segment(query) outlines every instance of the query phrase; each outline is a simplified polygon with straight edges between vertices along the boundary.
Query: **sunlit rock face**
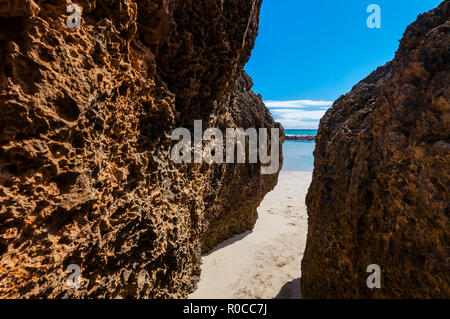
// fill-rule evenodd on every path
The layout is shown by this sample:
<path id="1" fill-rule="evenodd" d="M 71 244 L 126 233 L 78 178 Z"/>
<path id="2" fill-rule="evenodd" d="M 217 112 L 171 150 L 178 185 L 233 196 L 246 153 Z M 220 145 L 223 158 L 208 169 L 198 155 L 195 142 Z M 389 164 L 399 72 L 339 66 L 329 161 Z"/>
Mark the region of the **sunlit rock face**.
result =
<path id="1" fill-rule="evenodd" d="M 449 204 L 450 166 L 450 57 L 449 52 L 450 34 L 450 1 L 444 1 L 438 8 L 420 16 L 417 21 L 408 27 L 393 61 L 380 68 L 354 87 L 350 93 L 338 99 L 321 121 L 316 143 L 314 176 L 307 198 L 309 227 L 306 251 L 302 263 L 302 294 L 307 298 L 450 298 L 449 250 L 450 242 Z M 365 272 L 372 263 L 381 267 L 381 289 L 369 289 L 366 282 L 371 273 Z"/>
<path id="2" fill-rule="evenodd" d="M 173 0 L 132 0 L 78 1 L 82 8 L 81 28 L 67 28 L 67 1 L 9 0 L 0 4 L 0 297 L 40 297 L 183 298 L 196 287 L 200 270 L 200 254 L 233 234 L 251 229 L 256 219 L 256 208 L 263 197 L 276 183 L 277 175 L 260 175 L 260 164 L 245 165 L 221 164 L 174 164 L 170 157 L 172 131 L 178 127 L 192 128 L 194 120 L 203 120 L 204 127 L 277 127 L 261 100 L 251 90 L 251 80 L 241 71 L 251 52 L 257 33 L 261 0 L 195 1 Z M 68 265 L 80 265 L 81 289 L 71 289 L 66 285 Z"/>

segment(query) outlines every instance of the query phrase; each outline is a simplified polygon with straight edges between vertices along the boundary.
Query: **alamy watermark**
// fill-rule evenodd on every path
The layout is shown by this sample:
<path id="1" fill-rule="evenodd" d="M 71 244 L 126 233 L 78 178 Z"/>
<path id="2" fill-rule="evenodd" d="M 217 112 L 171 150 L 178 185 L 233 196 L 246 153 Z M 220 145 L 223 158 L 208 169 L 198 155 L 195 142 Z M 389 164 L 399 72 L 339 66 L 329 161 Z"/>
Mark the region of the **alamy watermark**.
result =
<path id="1" fill-rule="evenodd" d="M 66 24 L 70 29 L 79 28 L 81 27 L 81 19 L 82 9 L 79 5 L 75 4 L 71 4 L 67 6 L 67 13 L 70 13 L 66 21 Z"/>
<path id="2" fill-rule="evenodd" d="M 219 128 L 207 128 L 203 134 L 202 123 L 201 119 L 194 121 L 194 134 L 193 139 L 190 131 L 186 128 L 178 128 L 173 131 L 171 139 L 179 142 L 173 146 L 171 150 L 171 157 L 173 161 L 178 164 L 199 163 L 205 162 L 209 164 L 215 163 L 219 164 L 247 163 L 247 153 L 248 155 L 248 163 L 259 163 L 264 164 L 261 168 L 261 174 L 274 174 L 278 172 L 280 165 L 280 133 L 279 128 L 270 128 L 270 140 L 268 137 L 268 128 L 249 128 L 245 130 L 241 128 L 226 128 L 224 141 L 224 133 Z M 269 140 L 270 142 L 270 153 L 269 150 Z"/>
<path id="3" fill-rule="evenodd" d="M 367 22 L 367 27 L 371 29 L 377 28 L 377 29 L 381 28 L 381 8 L 379 5 L 375 4 L 370 4 L 367 8 L 367 13 L 371 13 L 371 14 L 367 19 L 366 24 Z"/>
<path id="4" fill-rule="evenodd" d="M 378 288 L 377 289 L 381 288 L 381 267 L 376 264 L 372 264 L 367 267 L 366 272 L 371 273 L 368 277 L 366 281 L 367 287 L 370 289 Z"/>
<path id="5" fill-rule="evenodd" d="M 81 268 L 78 264 L 72 264 L 67 267 L 66 271 L 69 275 L 66 280 L 66 284 L 69 289 L 79 289 L 82 287 Z M 366 284 L 369 289 L 381 289 L 381 267 L 376 264 L 372 264 L 367 267 L 366 272 L 371 274 L 367 277 Z M 110 278 L 106 278 L 102 281 L 101 285 L 105 287 L 112 284 L 113 280 Z"/>
<path id="6" fill-rule="evenodd" d="M 71 264 L 66 268 L 66 272 L 68 275 L 65 281 L 66 285 L 69 289 L 78 289 L 85 288 L 89 283 L 89 281 L 85 279 L 81 276 L 81 269 L 80 265 L 76 264 Z M 96 283 L 103 287 L 111 286 L 114 282 L 113 278 L 109 277 L 104 277 L 106 278 L 96 280 Z M 53 275 L 53 280 L 57 280 L 56 275 Z"/>
<path id="7" fill-rule="evenodd" d="M 70 274 L 67 279 L 66 284 L 68 288 L 73 289 L 79 289 L 81 286 L 81 269 L 79 265 L 75 264 L 72 264 L 67 267 L 67 272 Z"/>
<path id="8" fill-rule="evenodd" d="M 67 6 L 67 13 L 70 13 L 66 21 L 66 24 L 70 29 L 79 28 L 81 27 L 81 20 L 82 8 L 79 4 L 72 3 Z M 367 19 L 366 23 L 368 28 L 372 29 L 377 28 L 381 28 L 381 7 L 377 4 L 370 4 L 365 11 L 371 15 Z"/>

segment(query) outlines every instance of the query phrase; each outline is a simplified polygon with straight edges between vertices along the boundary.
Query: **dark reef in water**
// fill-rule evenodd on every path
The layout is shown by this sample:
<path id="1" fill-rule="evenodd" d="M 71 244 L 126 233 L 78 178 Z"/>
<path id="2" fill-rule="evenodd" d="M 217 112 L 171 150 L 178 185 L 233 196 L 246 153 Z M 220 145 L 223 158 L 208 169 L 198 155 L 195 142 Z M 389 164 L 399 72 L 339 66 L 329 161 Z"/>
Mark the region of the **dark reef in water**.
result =
<path id="1" fill-rule="evenodd" d="M 316 136 L 302 136 L 288 135 L 284 138 L 287 140 L 302 141 L 314 141 L 316 140 Z"/>

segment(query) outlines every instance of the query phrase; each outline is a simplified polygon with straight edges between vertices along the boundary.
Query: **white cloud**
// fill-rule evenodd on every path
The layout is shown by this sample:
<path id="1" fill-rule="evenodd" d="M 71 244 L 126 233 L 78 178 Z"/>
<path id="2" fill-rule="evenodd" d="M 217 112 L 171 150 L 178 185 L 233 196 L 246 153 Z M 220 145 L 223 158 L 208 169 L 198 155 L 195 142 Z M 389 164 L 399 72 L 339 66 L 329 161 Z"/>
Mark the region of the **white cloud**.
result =
<path id="1" fill-rule="evenodd" d="M 318 106 L 327 107 L 327 108 L 331 106 L 333 102 L 334 101 L 322 101 L 304 100 L 282 101 L 268 100 L 263 102 L 270 108 L 272 107 L 283 108 L 304 108 Z"/>
<path id="2" fill-rule="evenodd" d="M 299 117 L 303 119 L 319 119 L 325 114 L 326 110 L 308 111 L 304 110 L 286 109 L 270 108 L 271 112 L 278 115 L 283 118 L 299 118 Z"/>
<path id="3" fill-rule="evenodd" d="M 333 102 L 329 101 L 296 100 L 294 101 L 266 101 L 264 102 L 272 114 L 275 120 L 281 123 L 285 129 L 317 129 L 321 118 L 322 118 L 326 111 L 331 106 Z"/>

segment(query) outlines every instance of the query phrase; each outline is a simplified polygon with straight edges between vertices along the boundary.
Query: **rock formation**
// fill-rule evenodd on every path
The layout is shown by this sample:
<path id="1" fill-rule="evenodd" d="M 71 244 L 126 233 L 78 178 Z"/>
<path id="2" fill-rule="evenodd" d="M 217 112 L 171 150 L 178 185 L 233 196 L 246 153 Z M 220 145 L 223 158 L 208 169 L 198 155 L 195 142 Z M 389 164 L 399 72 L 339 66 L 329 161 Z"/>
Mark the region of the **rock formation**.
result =
<path id="1" fill-rule="evenodd" d="M 261 100 L 251 90 L 251 80 L 241 71 L 251 52 L 257 33 L 261 0 L 195 1 L 173 0 L 78 0 L 83 10 L 81 28 L 68 29 L 66 8 L 70 0 L 7 0 L 0 3 L 0 297 L 34 297 L 177 298 L 184 297 L 195 288 L 200 270 L 200 254 L 224 239 L 253 227 L 256 217 L 256 208 L 263 197 L 276 183 L 277 175 L 260 175 L 260 164 L 175 164 L 170 160 L 171 134 L 175 127 L 193 128 L 193 120 L 203 119 L 204 127 L 277 127 Z M 73 264 L 81 266 L 81 289 L 70 289 L 66 284 L 68 266 Z"/>
<path id="2" fill-rule="evenodd" d="M 215 165 L 215 181 L 209 195 L 206 196 L 207 200 L 205 212 L 209 225 L 202 239 L 203 251 L 207 251 L 212 248 L 218 243 L 230 237 L 231 234 L 239 234 L 252 229 L 257 219 L 257 210 L 266 193 L 272 190 L 278 181 L 278 174 L 260 175 L 260 164 L 247 164 L 237 164 Z M 253 84 L 249 76 L 243 71 L 230 95 L 224 102 L 217 113 L 218 117 L 215 126 L 225 131 L 226 128 L 279 128 L 282 133 L 283 129 L 279 123 L 275 123 L 269 111 L 265 106 L 260 95 L 256 95 L 251 89 Z M 280 166 L 282 160 L 281 143 L 280 145 Z"/>
<path id="3" fill-rule="evenodd" d="M 350 93 L 338 99 L 321 121 L 316 143 L 314 176 L 307 198 L 309 227 L 306 251 L 302 263 L 302 293 L 305 298 L 450 298 L 450 253 L 450 193 L 448 189 L 450 182 L 450 50 L 450 1 L 446 0 L 434 10 L 419 16 L 418 20 L 407 28 L 393 61 L 380 68 L 354 87 Z M 381 289 L 369 289 L 366 284 L 367 266 L 377 264 L 381 269 Z"/>

